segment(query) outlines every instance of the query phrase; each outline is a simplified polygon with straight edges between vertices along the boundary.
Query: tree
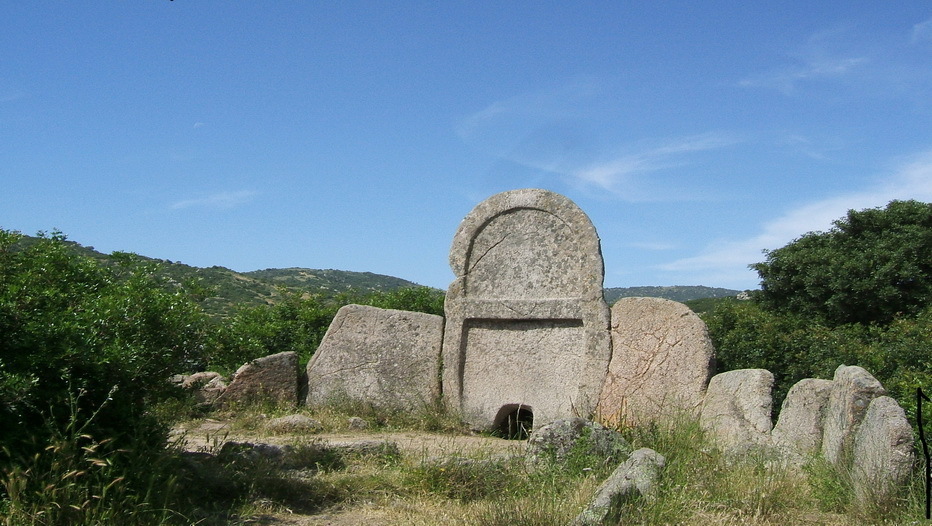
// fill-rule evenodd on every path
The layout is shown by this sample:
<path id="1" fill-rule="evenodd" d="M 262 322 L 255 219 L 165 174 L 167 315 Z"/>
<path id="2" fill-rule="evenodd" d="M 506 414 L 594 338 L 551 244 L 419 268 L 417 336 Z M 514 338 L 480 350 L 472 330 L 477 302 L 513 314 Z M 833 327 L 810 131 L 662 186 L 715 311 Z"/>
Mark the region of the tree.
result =
<path id="1" fill-rule="evenodd" d="M 890 202 L 885 208 L 851 210 L 827 232 L 810 232 L 781 248 L 765 252 L 767 261 L 751 265 L 760 275 L 762 288 L 760 299 L 764 306 L 780 312 L 813 318 L 831 326 L 853 323 L 887 324 L 902 315 L 913 316 L 932 303 L 932 204 L 910 200 Z"/>

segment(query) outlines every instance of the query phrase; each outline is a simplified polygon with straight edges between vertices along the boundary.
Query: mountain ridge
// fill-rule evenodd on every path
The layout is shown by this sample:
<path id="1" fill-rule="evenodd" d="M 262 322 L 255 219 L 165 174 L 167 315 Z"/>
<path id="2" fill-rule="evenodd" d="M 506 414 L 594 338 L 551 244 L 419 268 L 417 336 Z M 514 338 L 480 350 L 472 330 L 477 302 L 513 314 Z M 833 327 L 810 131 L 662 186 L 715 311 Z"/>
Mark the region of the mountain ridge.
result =
<path id="1" fill-rule="evenodd" d="M 287 294 L 316 295 L 326 300 L 345 295 L 363 295 L 421 286 L 414 282 L 400 278 L 376 273 L 330 269 L 314 269 L 302 267 L 270 268 L 245 272 L 238 272 L 221 266 L 197 267 L 178 262 L 135 254 L 140 260 L 157 264 L 160 273 L 172 284 L 192 283 L 206 290 L 202 304 L 205 311 L 215 317 L 226 318 L 243 306 L 274 305 Z M 700 286 L 642 286 L 638 287 L 612 287 L 603 289 L 606 303 L 612 304 L 622 297 L 656 297 L 682 302 L 699 299 L 731 297 L 740 294 L 738 290 Z M 75 251 L 107 264 L 114 260 L 113 254 L 106 254 L 71 240 L 65 240 Z M 23 246 L 37 242 L 39 238 L 24 235 Z"/>

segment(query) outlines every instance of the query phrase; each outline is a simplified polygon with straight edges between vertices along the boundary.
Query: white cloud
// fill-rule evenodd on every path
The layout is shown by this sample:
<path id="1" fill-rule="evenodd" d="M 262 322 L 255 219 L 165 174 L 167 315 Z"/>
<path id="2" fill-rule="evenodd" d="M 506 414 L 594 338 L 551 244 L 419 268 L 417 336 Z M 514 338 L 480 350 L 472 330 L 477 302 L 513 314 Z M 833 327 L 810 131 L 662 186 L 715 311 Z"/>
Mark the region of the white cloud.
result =
<path id="1" fill-rule="evenodd" d="M 680 275 L 689 275 L 694 282 L 714 283 L 735 288 L 750 288 L 757 281 L 756 274 L 746 266 L 763 260 L 762 250 L 779 248 L 806 233 L 814 231 L 825 231 L 831 228 L 833 221 L 842 217 L 851 209 L 882 207 L 892 200 L 916 199 L 922 201 L 932 201 L 932 150 L 900 163 L 890 175 L 880 180 L 871 188 L 809 203 L 788 211 L 781 216 L 764 224 L 757 235 L 744 240 L 721 240 L 707 246 L 699 255 L 678 260 L 661 266 L 662 270 Z"/>
<path id="2" fill-rule="evenodd" d="M 252 200 L 258 194 L 253 191 L 235 191 L 231 192 L 222 192 L 213 194 L 200 198 L 184 200 L 173 203 L 170 207 L 172 209 L 181 209 L 198 207 L 205 208 L 228 209 L 244 204 Z"/>

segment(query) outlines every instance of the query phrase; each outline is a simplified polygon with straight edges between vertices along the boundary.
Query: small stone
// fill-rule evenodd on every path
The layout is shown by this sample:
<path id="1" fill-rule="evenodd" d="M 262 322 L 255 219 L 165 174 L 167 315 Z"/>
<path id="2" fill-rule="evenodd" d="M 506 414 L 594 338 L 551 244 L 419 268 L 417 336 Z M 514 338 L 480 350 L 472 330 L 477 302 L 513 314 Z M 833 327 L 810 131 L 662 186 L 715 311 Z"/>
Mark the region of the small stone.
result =
<path id="1" fill-rule="evenodd" d="M 369 428 L 369 423 L 365 420 L 359 417 L 348 417 L 347 424 L 350 430 L 364 430 Z"/>
<path id="2" fill-rule="evenodd" d="M 617 462 L 631 451 L 631 446 L 618 431 L 606 428 L 598 423 L 579 418 L 556 420 L 534 431 L 529 438 L 526 453 L 526 463 L 530 468 L 547 461 L 566 462 L 572 455 L 589 456 L 596 458 L 605 463 Z"/>
<path id="3" fill-rule="evenodd" d="M 636 494 L 648 497 L 654 493 L 656 482 L 665 463 L 665 458 L 654 450 L 647 448 L 642 448 L 633 452 L 627 460 L 616 468 L 597 490 L 595 496 L 585 510 L 578 515 L 569 525 L 574 526 L 598 526 L 606 523 L 607 519 L 616 511 L 615 509 L 623 500 Z"/>

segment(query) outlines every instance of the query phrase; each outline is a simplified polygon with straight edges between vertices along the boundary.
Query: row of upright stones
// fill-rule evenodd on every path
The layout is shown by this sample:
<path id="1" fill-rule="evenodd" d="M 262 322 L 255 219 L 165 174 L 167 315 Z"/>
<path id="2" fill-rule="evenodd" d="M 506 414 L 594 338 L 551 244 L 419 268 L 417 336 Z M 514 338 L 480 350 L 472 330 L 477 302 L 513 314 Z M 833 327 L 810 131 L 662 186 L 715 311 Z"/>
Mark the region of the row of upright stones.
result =
<path id="1" fill-rule="evenodd" d="M 451 245 L 450 263 L 456 277 L 446 292 L 445 317 L 349 304 L 338 312 L 301 381 L 272 397 L 321 405 L 339 401 L 355 401 L 408 411 L 430 410 L 442 402 L 476 430 L 494 430 L 522 411 L 533 416 L 534 428 L 558 419 L 590 414 L 605 424 L 627 426 L 666 421 L 682 414 L 699 415 L 701 425 L 729 452 L 767 451 L 788 466 L 799 466 L 818 454 L 836 466 L 851 470 L 858 495 L 884 495 L 903 482 L 913 463 L 911 429 L 902 409 L 872 376 L 859 367 L 839 367 L 833 380 L 805 379 L 790 389 L 775 427 L 771 419 L 773 374 L 764 370 L 738 370 L 714 375 L 714 351 L 704 323 L 683 304 L 656 298 L 623 298 L 609 309 L 602 296 L 604 270 L 599 239 L 590 219 L 569 198 L 544 190 L 528 189 L 500 193 L 479 204 L 462 222 Z M 298 358 L 283 352 L 242 367 L 227 391 L 253 394 L 275 383 L 273 369 L 296 370 Z M 253 378 L 248 387 L 235 388 L 240 377 Z M 218 401 L 232 398 L 224 391 Z"/>

